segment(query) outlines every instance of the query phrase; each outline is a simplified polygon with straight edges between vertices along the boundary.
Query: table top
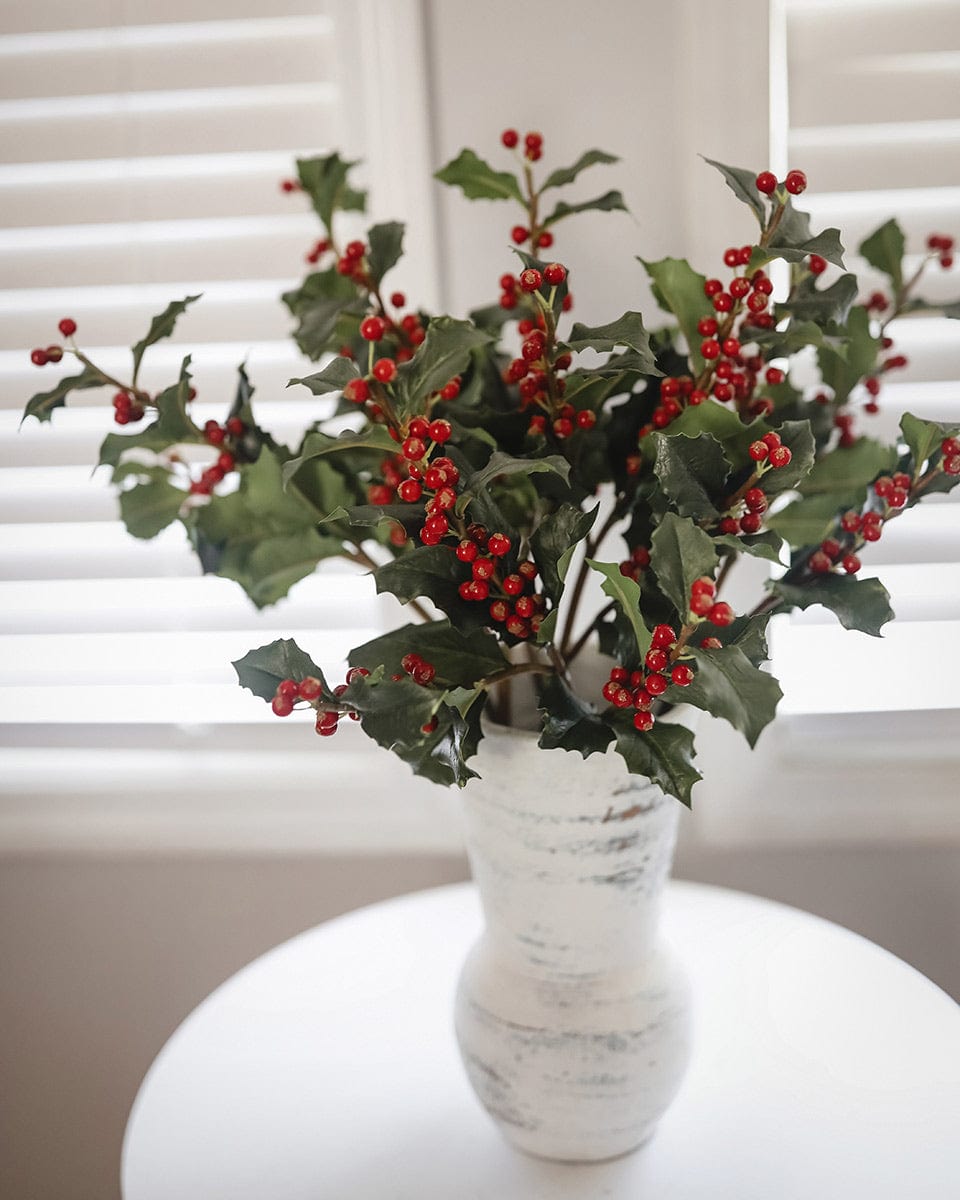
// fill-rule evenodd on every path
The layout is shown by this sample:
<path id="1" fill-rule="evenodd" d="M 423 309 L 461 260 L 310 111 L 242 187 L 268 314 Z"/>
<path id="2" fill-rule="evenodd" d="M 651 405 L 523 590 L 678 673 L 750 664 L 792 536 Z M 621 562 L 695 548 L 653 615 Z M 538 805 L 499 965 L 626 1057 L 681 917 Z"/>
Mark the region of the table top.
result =
<path id="1" fill-rule="evenodd" d="M 694 989 L 695 1051 L 686 1081 L 651 1142 L 635 1155 L 599 1165 L 569 1166 L 533 1160 L 510 1148 L 479 1106 L 461 1069 L 452 1027 L 452 1000 L 461 960 L 482 926 L 474 887 L 458 885 L 406 896 L 346 915 L 296 937 L 253 962 L 207 998 L 170 1039 L 145 1078 L 128 1121 L 121 1168 L 124 1200 L 596 1200 L 601 1197 L 661 1200 L 943 1200 L 960 1192 L 960 1006 L 913 969 L 855 934 L 797 910 L 725 889 L 673 882 L 667 888 L 663 930 L 687 963 Z"/>

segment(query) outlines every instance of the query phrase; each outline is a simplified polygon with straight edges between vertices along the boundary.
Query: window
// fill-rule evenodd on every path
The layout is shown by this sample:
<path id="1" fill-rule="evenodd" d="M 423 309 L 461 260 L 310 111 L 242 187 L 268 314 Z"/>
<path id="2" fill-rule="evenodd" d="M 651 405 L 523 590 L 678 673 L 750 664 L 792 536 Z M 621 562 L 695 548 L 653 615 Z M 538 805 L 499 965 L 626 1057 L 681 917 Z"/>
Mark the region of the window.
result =
<path id="1" fill-rule="evenodd" d="M 122 9 L 106 2 L 74 6 L 44 1 L 5 13 L 0 48 L 0 211 L 0 313 L 0 463 L 0 622 L 0 843 L 6 846 L 207 844 L 300 845 L 322 798 L 320 843 L 335 846 L 365 822 L 364 845 L 403 835 L 363 807 L 388 780 L 390 762 L 364 770 L 371 796 L 355 794 L 356 762 L 369 760 L 367 743 L 352 730 L 323 745 L 323 756 L 295 717 L 284 724 L 236 684 L 230 660 L 278 636 L 296 636 L 324 666 L 337 671 L 345 649 L 375 634 L 386 612 L 368 581 L 333 562 L 297 586 L 287 600 L 259 615 L 232 581 L 202 576 L 178 524 L 148 543 L 133 541 L 121 526 L 106 473 L 89 478 L 100 440 L 112 427 L 109 391 L 80 393 L 46 425 L 19 421 L 25 398 L 52 385 L 58 368 L 30 365 L 30 347 L 55 340 L 58 318 L 72 315 L 94 360 L 108 370 L 128 371 L 130 346 L 169 300 L 202 291 L 204 298 L 145 359 L 143 385 L 160 388 L 175 378 L 184 352 L 193 354 L 196 419 L 223 418 L 243 360 L 257 390 L 259 419 L 281 439 L 292 440 L 323 408 L 303 390 L 286 392 L 286 380 L 309 369 L 289 338 L 290 323 L 278 296 L 297 279 L 318 227 L 299 196 L 283 197 L 278 186 L 296 155 L 334 149 L 367 158 L 373 216 L 412 217 L 408 240 L 415 250 L 401 283 L 428 306 L 436 304 L 436 270 L 431 238 L 419 6 L 248 0 L 141 0 Z M 399 128 L 407 170 L 398 163 Z"/>

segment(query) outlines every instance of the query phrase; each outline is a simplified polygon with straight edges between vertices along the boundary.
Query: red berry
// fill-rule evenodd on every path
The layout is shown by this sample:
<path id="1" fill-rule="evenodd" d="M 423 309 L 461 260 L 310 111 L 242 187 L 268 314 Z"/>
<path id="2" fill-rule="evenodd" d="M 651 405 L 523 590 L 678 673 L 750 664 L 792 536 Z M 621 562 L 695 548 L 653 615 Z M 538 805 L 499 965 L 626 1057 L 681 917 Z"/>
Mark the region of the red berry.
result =
<path id="1" fill-rule="evenodd" d="M 438 444 L 443 444 L 448 441 L 452 434 L 452 427 L 448 421 L 441 419 L 433 420 L 429 425 L 428 432 L 431 439 Z"/>
<path id="2" fill-rule="evenodd" d="M 823 574 L 831 571 L 832 563 L 830 557 L 821 550 L 817 550 L 810 556 L 809 563 L 810 568 L 814 573 Z"/>
<path id="3" fill-rule="evenodd" d="M 317 733 L 321 736 L 331 736 L 337 732 L 339 717 L 338 712 L 323 712 L 318 716 L 315 728 Z"/>
<path id="4" fill-rule="evenodd" d="M 677 640 L 677 636 L 673 628 L 665 624 L 659 624 L 653 629 L 651 640 L 651 645 L 655 648 L 666 649 L 674 645 Z"/>
<path id="5" fill-rule="evenodd" d="M 653 673 L 646 676 L 645 685 L 646 690 L 650 695 L 655 697 L 663 694 L 669 685 L 667 678 L 663 675 L 658 673 Z"/>
<path id="6" fill-rule="evenodd" d="M 637 711 L 634 715 L 633 722 L 636 729 L 640 732 L 648 732 L 652 727 L 654 723 L 654 717 L 648 711 Z"/>
<path id="7" fill-rule="evenodd" d="M 808 262 L 808 268 L 813 275 L 817 276 L 823 273 L 827 267 L 827 263 L 824 258 L 816 254 L 810 254 Z"/>
<path id="8" fill-rule="evenodd" d="M 769 448 L 764 441 L 758 440 L 750 444 L 748 448 L 748 453 L 753 460 L 759 462 L 767 458 L 769 454 Z"/>
<path id="9" fill-rule="evenodd" d="M 954 436 L 947 436 L 941 443 L 941 454 L 945 457 L 951 457 L 960 454 L 960 437 Z"/>
<path id="10" fill-rule="evenodd" d="M 491 618 L 499 623 L 505 622 L 510 614 L 510 608 L 506 601 L 498 599 L 492 602 L 489 607 L 489 611 Z"/>
<path id="11" fill-rule="evenodd" d="M 713 296 L 712 303 L 715 311 L 725 313 L 731 312 L 734 306 L 734 300 L 732 295 L 722 292 Z"/>
<path id="12" fill-rule="evenodd" d="M 487 548 L 488 553 L 495 557 L 502 557 L 509 553 L 511 546 L 511 540 L 507 535 L 498 532 L 491 535 L 488 541 Z"/>
<path id="13" fill-rule="evenodd" d="M 769 455 L 769 461 L 772 467 L 777 468 L 782 468 L 789 464 L 792 458 L 792 453 L 788 447 L 784 446 L 777 446 L 770 450 Z"/>
<path id="14" fill-rule="evenodd" d="M 704 293 L 709 299 L 719 294 L 723 291 L 723 283 L 718 279 L 712 278 L 705 280 L 703 287 Z"/>
<path id="15" fill-rule="evenodd" d="M 47 362 L 56 363 L 60 362 L 63 356 L 63 350 L 61 346 L 57 345 L 50 345 L 46 349 Z"/>
<path id="16" fill-rule="evenodd" d="M 420 500 L 422 493 L 422 489 L 421 485 L 418 481 L 411 479 L 406 479 L 399 484 L 398 493 L 403 502 L 414 503 Z"/>
<path id="17" fill-rule="evenodd" d="M 424 530 L 432 537 L 441 537 L 445 536 L 449 529 L 449 523 L 446 517 L 440 514 L 428 516 L 424 524 Z"/>
<path id="18" fill-rule="evenodd" d="M 282 717 L 288 716 L 293 710 L 294 705 L 291 699 L 278 693 L 273 699 L 271 705 L 273 711 L 275 715 Z"/>
<path id="19" fill-rule="evenodd" d="M 411 436 L 406 438 L 402 444 L 402 451 L 405 458 L 413 462 L 419 462 L 424 456 L 426 450 L 426 446 L 421 438 L 415 436 Z"/>
<path id="20" fill-rule="evenodd" d="M 58 324 L 59 332 L 65 337 L 70 337 L 76 332 L 77 328 L 76 321 L 68 317 L 60 320 Z"/>
<path id="21" fill-rule="evenodd" d="M 531 293 L 537 291 L 541 286 L 543 279 L 540 271 L 535 268 L 527 268 L 520 274 L 519 279 L 520 287 L 524 292 Z"/>
<path id="22" fill-rule="evenodd" d="M 565 267 L 558 263 L 551 263 L 545 267 L 543 274 L 544 279 L 553 286 L 557 286 L 564 282 L 567 273 Z"/>
<path id="23" fill-rule="evenodd" d="M 432 682 L 436 673 L 435 667 L 431 663 L 421 662 L 412 673 L 412 677 L 416 683 L 425 686 Z"/>
<path id="24" fill-rule="evenodd" d="M 519 245 L 526 241 L 530 235 L 529 230 L 522 226 L 517 225 L 512 228 L 511 233 L 511 237 L 514 243 Z"/>
<path id="25" fill-rule="evenodd" d="M 524 586 L 524 582 L 520 575 L 516 574 L 512 574 L 505 577 L 502 582 L 503 591 L 508 595 L 512 596 L 516 596 L 522 593 Z"/>
<path id="26" fill-rule="evenodd" d="M 708 615 L 708 620 L 713 624 L 722 627 L 730 625 L 736 617 L 731 607 L 726 602 L 718 602 L 712 606 Z"/>
<path id="27" fill-rule="evenodd" d="M 722 649 L 723 647 L 722 643 L 717 637 L 707 637 L 702 639 L 700 644 L 702 649 L 715 650 Z"/>
<path id="28" fill-rule="evenodd" d="M 46 350 L 41 348 L 37 348 L 32 351 L 30 357 L 33 364 L 40 367 L 47 365 L 48 357 Z"/>
<path id="29" fill-rule="evenodd" d="M 769 367 L 765 373 L 765 379 L 767 383 L 774 386 L 781 384 L 784 380 L 785 374 L 782 369 L 775 367 Z"/>
<path id="30" fill-rule="evenodd" d="M 845 572 L 849 574 L 854 574 L 860 570 L 861 566 L 861 562 L 857 555 L 851 553 L 844 556 L 841 564 Z"/>
<path id="31" fill-rule="evenodd" d="M 742 532 L 748 534 L 755 534 L 762 528 L 762 515 L 758 512 L 747 512 L 740 520 L 740 527 Z"/>
<path id="32" fill-rule="evenodd" d="M 459 376 L 451 380 L 441 389 L 440 394 L 441 398 L 446 401 L 450 401 L 456 398 L 460 392 L 461 386 Z"/>
<path id="33" fill-rule="evenodd" d="M 645 664 L 648 669 L 656 672 L 664 670 L 668 664 L 668 655 L 664 649 L 651 647 L 647 652 L 645 659 Z"/>
<path id="34" fill-rule="evenodd" d="M 369 316 L 360 323 L 359 330 L 361 337 L 368 341 L 375 342 L 380 340 L 384 337 L 386 330 L 386 322 L 380 316 Z"/>
<path id="35" fill-rule="evenodd" d="M 579 411 L 576 415 L 576 423 L 579 428 L 584 429 L 588 429 L 593 428 L 596 423 L 596 414 L 591 410 L 586 409 Z"/>
<path id="36" fill-rule="evenodd" d="M 711 338 L 703 341 L 700 348 L 701 354 L 704 359 L 711 360 L 716 359 L 720 353 L 720 345 L 716 340 Z"/>
<path id="37" fill-rule="evenodd" d="M 393 499 L 393 491 L 389 486 L 382 484 L 375 484 L 368 487 L 367 497 L 370 504 L 380 506 L 390 504 Z"/>
<path id="38" fill-rule="evenodd" d="M 677 686 L 684 687 L 689 686 L 692 682 L 695 674 L 689 665 L 681 663 L 677 663 L 673 668 L 671 672 L 671 678 L 673 683 Z"/>
<path id="39" fill-rule="evenodd" d="M 518 144 L 519 140 L 519 133 L 514 129 L 510 128 L 503 131 L 501 135 L 501 142 L 503 146 L 509 149 L 515 148 Z"/>
<path id="40" fill-rule="evenodd" d="M 740 343 L 737 338 L 730 337 L 725 339 L 722 343 L 721 349 L 726 357 L 735 358 L 740 350 Z"/>
<path id="41" fill-rule="evenodd" d="M 343 394 L 347 400 L 362 404 L 369 398 L 369 386 L 365 379 L 354 379 L 349 382 L 344 389 Z"/>
<path id="42" fill-rule="evenodd" d="M 960 475 L 960 454 L 949 456 L 941 460 L 941 467 L 944 472 L 949 475 Z"/>
<path id="43" fill-rule="evenodd" d="M 307 676 L 299 682 L 298 691 L 299 698 L 308 701 L 312 701 L 316 699 L 320 696 L 322 688 L 320 680 L 311 676 Z"/>
<path id="44" fill-rule="evenodd" d="M 245 433 L 246 427 L 243 421 L 238 417 L 230 417 L 225 426 L 227 433 L 234 437 L 240 437 Z"/>
<path id="45" fill-rule="evenodd" d="M 744 277 L 739 277 L 732 280 L 729 286 L 730 295 L 737 299 L 741 299 L 746 296 L 750 289 L 750 283 Z"/>
<path id="46" fill-rule="evenodd" d="M 712 317 L 706 317 L 699 320 L 697 327 L 698 331 L 702 337 L 712 337 L 717 331 L 718 327 L 718 323 L 716 319 Z"/>
<path id="47" fill-rule="evenodd" d="M 395 362 L 388 358 L 382 358 L 377 360 L 374 364 L 372 373 L 377 380 L 383 383 L 390 383 L 396 378 L 397 372 L 397 367 Z"/>
<path id="48" fill-rule="evenodd" d="M 573 422 L 566 418 L 559 418 L 554 421 L 552 426 L 554 434 L 559 440 L 563 440 L 567 438 L 572 434 L 574 427 Z"/>
<path id="49" fill-rule="evenodd" d="M 549 230 L 545 230 L 538 235 L 537 242 L 538 247 L 544 249 L 550 248 L 553 244 L 554 240 L 553 234 Z"/>
<path id="50" fill-rule="evenodd" d="M 807 178 L 803 171 L 797 170 L 790 170 L 784 181 L 784 185 L 787 191 L 793 195 L 799 195 L 807 188 Z"/>
<path id="51" fill-rule="evenodd" d="M 769 195 L 776 191 L 777 183 L 776 175 L 769 171 L 763 171 L 756 176 L 755 183 L 757 190 L 764 194 Z"/>

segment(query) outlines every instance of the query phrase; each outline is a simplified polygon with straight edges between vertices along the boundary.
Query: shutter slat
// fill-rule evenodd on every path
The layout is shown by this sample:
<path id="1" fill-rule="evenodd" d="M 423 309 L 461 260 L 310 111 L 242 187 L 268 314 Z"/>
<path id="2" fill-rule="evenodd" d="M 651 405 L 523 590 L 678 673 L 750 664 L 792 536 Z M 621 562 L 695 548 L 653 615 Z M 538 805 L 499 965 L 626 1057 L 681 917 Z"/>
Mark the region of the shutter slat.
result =
<path id="1" fill-rule="evenodd" d="M 224 17 L 222 0 L 165 0 L 162 4 L 155 0 L 124 0 L 119 16 L 117 0 L 85 0 L 81 5 L 74 0 L 43 0 L 42 4 L 8 5 L 4 13 L 5 28 L 12 34 L 82 30 L 86 31 L 110 27 L 210 21 Z M 329 11 L 332 5 L 325 0 L 274 0 L 269 7 L 272 15 L 311 16 Z M 232 19 L 263 17 L 264 12 L 263 0 L 230 0 L 229 14 Z"/>
<path id="2" fill-rule="evenodd" d="M 908 5 L 902 0 L 845 0 L 840 5 L 834 0 L 788 0 L 787 10 L 789 59 L 791 67 L 801 67 L 807 70 L 826 60 L 846 57 L 853 53 L 864 56 L 924 53 L 957 45 L 960 41 L 960 11 L 954 0 L 913 0 Z"/>
<path id="3" fill-rule="evenodd" d="M 847 46 L 843 59 L 825 58 L 803 64 L 804 69 L 796 70 L 790 93 L 791 120 L 797 127 L 886 122 L 937 120 L 949 112 L 960 116 L 960 99 L 957 88 L 957 75 L 960 70 L 960 55 L 935 51 L 906 54 L 868 56 L 850 52 Z"/>
<path id="4" fill-rule="evenodd" d="M 232 150 L 240 144 L 260 152 L 339 143 L 341 126 L 336 87 L 326 83 L 309 84 L 276 84 L 269 87 L 182 90 L 177 93 L 141 93 L 135 97 L 103 96 L 4 102 L 0 105 L 0 157 L 9 162 L 32 161 L 37 158 L 80 159 L 156 154 L 177 154 L 206 148 Z"/>
<path id="5" fill-rule="evenodd" d="M 919 253 L 925 247 L 926 237 L 932 232 L 942 232 L 960 225 L 960 186 L 925 189 L 890 189 L 882 191 L 829 193 L 821 191 L 804 197 L 803 208 L 810 212 L 815 228 L 836 227 L 841 228 L 844 245 L 850 253 L 872 232 L 891 217 L 895 217 L 906 235 L 908 246 Z M 952 271 L 943 272 L 931 268 L 929 280 L 943 276 L 953 289 L 951 295 L 960 295 L 960 284 Z"/>
<path id="6" fill-rule="evenodd" d="M 271 151 L 246 154 L 228 152 L 188 155 L 160 155 L 150 158 L 101 159 L 0 165 L 0 226 L 31 226 L 41 210 L 53 226 L 166 219 L 274 215 L 304 211 L 305 198 L 278 193 L 279 181 L 293 174 L 293 154 Z"/>
<path id="7" fill-rule="evenodd" d="M 913 187 L 952 187 L 960 176 L 960 120 L 951 118 L 938 121 L 892 123 L 881 126 L 866 125 L 822 126 L 791 129 L 788 139 L 789 160 L 803 168 L 813 187 L 834 191 L 848 191 L 881 189 L 891 184 L 891 163 L 909 160 L 909 177 Z"/>
<path id="8" fill-rule="evenodd" d="M 276 79 L 275 59 L 282 57 L 288 80 L 328 79 L 332 74 L 330 37 L 333 27 L 329 17 L 319 16 L 104 28 L 78 32 L 0 37 L 0 98 L 76 96 L 122 90 L 126 96 L 143 91 L 193 88 L 200 79 L 206 87 L 228 87 L 242 79 L 247 86 L 272 85 Z"/>

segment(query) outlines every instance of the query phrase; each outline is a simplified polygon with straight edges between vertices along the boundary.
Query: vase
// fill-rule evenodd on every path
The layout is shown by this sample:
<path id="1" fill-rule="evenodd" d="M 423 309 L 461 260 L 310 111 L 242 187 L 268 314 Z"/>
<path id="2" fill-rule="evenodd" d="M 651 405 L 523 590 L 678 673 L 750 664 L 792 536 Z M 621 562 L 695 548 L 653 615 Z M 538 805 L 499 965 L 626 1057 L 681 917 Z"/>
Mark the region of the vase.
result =
<path id="1" fill-rule="evenodd" d="M 670 870 L 681 804 L 646 778 L 631 775 L 613 750 L 584 759 L 577 752 L 538 749 L 536 734 L 499 727 L 487 730 L 476 766 L 482 778 L 471 780 L 462 793 L 465 843 L 485 916 L 485 929 L 463 965 L 456 996 L 455 1026 L 462 1059 L 476 1095 L 510 1142 L 523 1151 L 547 1159 L 584 1162 L 615 1158 L 645 1144 L 679 1087 L 690 1055 L 690 998 L 686 973 L 660 935 L 658 925 L 661 896 Z"/>

